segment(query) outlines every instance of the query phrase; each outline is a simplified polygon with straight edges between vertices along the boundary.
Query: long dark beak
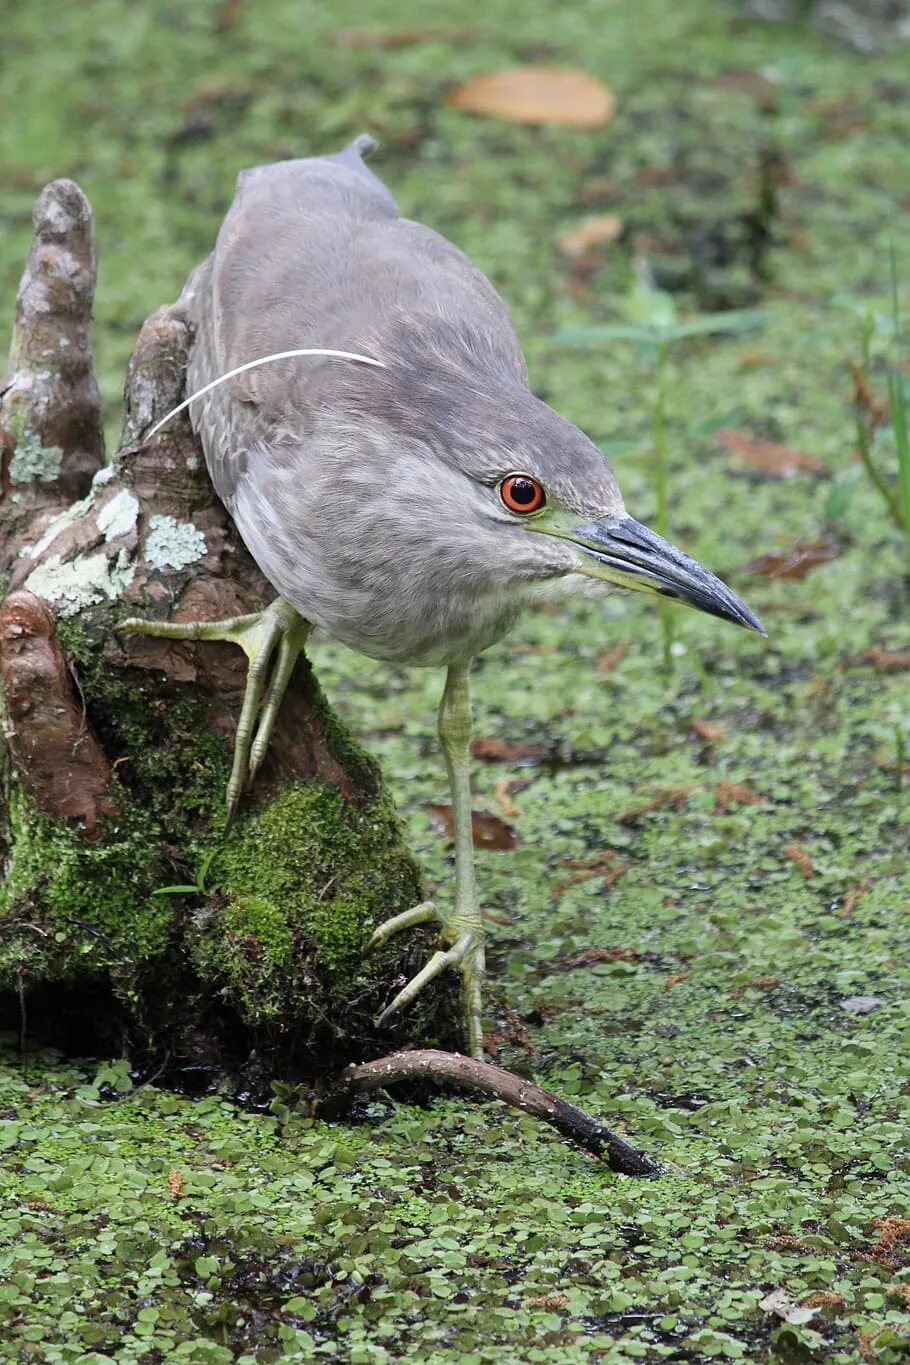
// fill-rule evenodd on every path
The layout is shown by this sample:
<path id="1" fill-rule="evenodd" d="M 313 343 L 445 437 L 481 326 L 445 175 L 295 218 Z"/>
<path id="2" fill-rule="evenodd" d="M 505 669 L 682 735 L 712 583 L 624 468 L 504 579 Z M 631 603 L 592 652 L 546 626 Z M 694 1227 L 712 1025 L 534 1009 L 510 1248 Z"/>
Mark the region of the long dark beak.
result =
<path id="1" fill-rule="evenodd" d="M 694 608 L 765 635 L 766 631 L 754 613 L 718 578 L 666 540 L 627 515 L 618 515 L 576 528 L 572 537 L 574 543 L 587 552 L 596 563 L 588 570 L 591 574 L 630 589 L 655 593 L 664 597 L 678 600 Z"/>

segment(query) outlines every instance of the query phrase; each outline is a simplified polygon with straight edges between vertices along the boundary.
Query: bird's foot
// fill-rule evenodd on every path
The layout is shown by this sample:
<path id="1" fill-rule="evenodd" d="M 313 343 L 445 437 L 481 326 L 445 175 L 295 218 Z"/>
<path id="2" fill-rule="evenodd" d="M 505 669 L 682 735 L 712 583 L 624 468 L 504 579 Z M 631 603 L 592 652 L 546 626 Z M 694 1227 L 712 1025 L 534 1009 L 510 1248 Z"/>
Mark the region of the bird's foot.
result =
<path id="1" fill-rule="evenodd" d="M 423 988 L 450 966 L 459 966 L 462 978 L 469 1052 L 472 1057 L 483 1060 L 483 1044 L 481 1003 L 485 964 L 483 929 L 478 915 L 453 914 L 447 918 L 438 911 L 432 902 L 425 902 L 385 921 L 375 930 L 366 947 L 367 953 L 385 944 L 394 934 L 417 925 L 434 922 L 440 925 L 444 947 L 434 952 L 426 964 L 398 993 L 376 1020 L 378 1027 L 394 1013 L 410 1004 Z"/>
<path id="2" fill-rule="evenodd" d="M 215 640 L 233 643 L 244 649 L 249 661 L 245 693 L 237 726 L 232 769 L 227 789 L 225 829 L 229 829 L 236 814 L 244 784 L 252 782 L 264 759 L 283 697 L 298 656 L 305 646 L 310 626 L 287 601 L 279 597 L 262 611 L 212 622 L 169 623 L 131 618 L 116 627 L 120 632 L 183 640 Z"/>

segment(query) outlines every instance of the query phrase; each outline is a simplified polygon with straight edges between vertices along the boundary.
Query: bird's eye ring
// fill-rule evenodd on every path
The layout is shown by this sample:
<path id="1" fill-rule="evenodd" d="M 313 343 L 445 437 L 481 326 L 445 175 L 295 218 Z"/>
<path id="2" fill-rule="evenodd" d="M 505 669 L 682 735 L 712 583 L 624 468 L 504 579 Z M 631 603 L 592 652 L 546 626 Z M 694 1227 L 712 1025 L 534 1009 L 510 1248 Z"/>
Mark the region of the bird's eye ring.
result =
<path id="1" fill-rule="evenodd" d="M 510 511 L 526 515 L 540 510 L 544 505 L 546 500 L 544 490 L 540 483 L 528 474 L 516 473 L 506 477 L 499 486 L 500 499 Z"/>

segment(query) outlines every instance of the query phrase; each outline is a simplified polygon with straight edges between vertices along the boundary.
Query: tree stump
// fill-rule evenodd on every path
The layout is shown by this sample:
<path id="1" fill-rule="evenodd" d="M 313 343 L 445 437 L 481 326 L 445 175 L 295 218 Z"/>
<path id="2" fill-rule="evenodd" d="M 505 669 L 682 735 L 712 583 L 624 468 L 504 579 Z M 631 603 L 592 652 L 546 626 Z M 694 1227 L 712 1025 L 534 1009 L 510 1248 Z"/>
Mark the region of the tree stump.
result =
<path id="1" fill-rule="evenodd" d="M 98 391 L 92 363 L 91 316 L 95 271 L 91 208 L 75 183 L 49 184 L 37 201 L 32 252 L 20 288 L 10 374 L 0 394 L 0 644 L 4 739 L 0 785 L 0 1025 L 85 1051 L 127 1047 L 139 1067 L 162 1067 L 185 1083 L 226 1071 L 251 1084 L 275 1075 L 291 1081 L 337 1071 L 340 1063 L 379 1055 L 406 1038 L 427 1046 L 460 1043 L 456 985 L 447 979 L 378 1032 L 373 1018 L 426 958 L 430 933 L 400 936 L 367 961 L 361 951 L 373 925 L 421 899 L 420 880 L 374 762 L 357 746 L 329 710 L 307 660 L 301 658 L 283 705 L 266 763 L 229 836 L 221 834 L 225 787 L 246 669 L 246 657 L 229 645 L 117 636 L 117 623 L 132 615 L 180 620 L 213 619 L 258 610 L 276 594 L 247 553 L 207 477 L 203 456 L 183 415 L 146 444 L 142 435 L 183 398 L 189 331 L 180 303 L 158 310 L 143 327 L 126 378 L 124 433 L 112 464 L 104 466 Z"/>

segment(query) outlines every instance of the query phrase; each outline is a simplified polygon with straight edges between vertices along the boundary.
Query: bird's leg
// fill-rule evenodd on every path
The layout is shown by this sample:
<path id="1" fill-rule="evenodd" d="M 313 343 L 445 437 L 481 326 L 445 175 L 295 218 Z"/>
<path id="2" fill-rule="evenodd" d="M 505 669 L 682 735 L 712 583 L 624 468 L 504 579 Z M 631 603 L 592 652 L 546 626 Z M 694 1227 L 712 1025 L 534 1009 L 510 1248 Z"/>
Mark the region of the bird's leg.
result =
<path id="1" fill-rule="evenodd" d="M 482 1059 L 483 1046 L 481 1002 L 485 964 L 483 927 L 475 889 L 473 839 L 469 763 L 470 758 L 471 715 L 468 666 L 449 666 L 439 713 L 439 733 L 448 773 L 453 804 L 456 884 L 454 910 L 447 916 L 441 916 L 430 903 L 419 906 L 387 921 L 375 931 L 367 948 L 378 946 L 400 929 L 431 920 L 439 920 L 446 949 L 435 952 L 424 968 L 402 989 L 380 1017 L 379 1022 L 411 1002 L 423 987 L 449 966 L 459 966 L 462 974 L 469 1049 L 473 1057 Z"/>
<path id="2" fill-rule="evenodd" d="M 305 645 L 311 627 L 286 600 L 278 598 L 262 611 L 212 622 L 168 623 L 131 618 L 117 627 L 118 631 L 182 640 L 215 640 L 233 643 L 244 649 L 249 661 L 245 693 L 237 726 L 232 769 L 227 789 L 226 830 L 233 822 L 245 781 L 252 781 L 264 758 L 285 691 L 298 656 Z"/>

